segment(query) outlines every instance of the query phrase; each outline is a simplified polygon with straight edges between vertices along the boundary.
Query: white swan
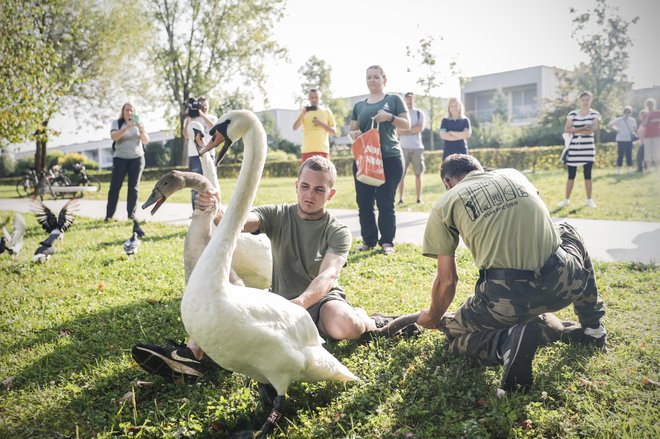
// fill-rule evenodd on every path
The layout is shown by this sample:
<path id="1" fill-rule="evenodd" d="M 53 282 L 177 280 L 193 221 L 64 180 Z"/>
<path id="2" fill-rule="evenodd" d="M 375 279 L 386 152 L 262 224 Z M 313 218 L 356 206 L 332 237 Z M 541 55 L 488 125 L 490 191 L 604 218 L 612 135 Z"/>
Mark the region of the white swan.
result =
<path id="1" fill-rule="evenodd" d="M 202 348 L 207 355 L 224 368 L 247 375 L 260 383 L 271 384 L 277 392 L 275 408 L 262 428 L 262 435 L 266 435 L 277 421 L 279 408 L 289 385 L 293 381 L 339 380 L 346 381 L 359 379 L 324 348 L 316 327 L 307 311 L 278 295 L 251 288 L 235 286 L 229 283 L 230 258 L 249 212 L 260 180 L 266 153 L 266 134 L 258 118 L 251 111 L 237 110 L 223 115 L 212 131 L 214 138 L 208 149 L 225 140 L 219 159 L 225 154 L 232 141 L 243 138 L 245 148 L 244 157 L 235 193 L 221 221 L 191 275 L 181 303 L 182 320 L 188 333 Z"/>
<path id="2" fill-rule="evenodd" d="M 263 289 L 269 288 L 272 276 L 272 256 L 270 242 L 267 238 L 249 235 L 240 239 L 232 260 L 232 270 L 230 279 L 233 284 L 241 281 L 251 287 Z M 143 210 L 153 204 L 152 216 L 168 198 L 177 191 L 188 188 L 201 192 L 212 190 L 220 191 L 215 166 L 209 154 L 202 154 L 200 158 L 204 176 L 193 172 L 171 171 L 160 178 L 146 202 L 142 206 Z M 196 208 L 193 213 L 190 225 L 184 241 L 184 269 L 186 283 L 204 249 L 210 240 L 215 227 L 213 220 L 216 212 L 200 210 Z M 200 122 L 192 121 L 189 127 L 189 141 L 194 141 L 193 129 L 202 130 Z"/>

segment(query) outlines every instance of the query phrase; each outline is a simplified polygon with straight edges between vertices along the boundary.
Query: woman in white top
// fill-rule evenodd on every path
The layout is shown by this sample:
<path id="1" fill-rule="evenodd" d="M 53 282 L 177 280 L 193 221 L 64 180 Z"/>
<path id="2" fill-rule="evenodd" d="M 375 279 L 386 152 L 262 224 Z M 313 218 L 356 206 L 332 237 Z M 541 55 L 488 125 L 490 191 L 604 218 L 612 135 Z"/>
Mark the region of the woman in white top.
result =
<path id="1" fill-rule="evenodd" d="M 595 160 L 595 134 L 598 128 L 600 114 L 591 108 L 592 96 L 590 92 L 584 91 L 579 96 L 580 109 L 569 112 L 565 126 L 564 132 L 572 136 L 567 152 L 565 161 L 568 171 L 568 178 L 565 191 L 565 199 L 559 203 L 559 207 L 567 206 L 570 202 L 570 196 L 573 188 L 578 166 L 582 166 L 584 176 L 586 195 L 587 199 L 586 204 L 589 207 L 597 207 L 592 198 L 592 184 L 591 173 L 593 164 Z"/>
<path id="2" fill-rule="evenodd" d="M 631 115 L 632 111 L 632 107 L 626 106 L 623 111 L 623 116 L 615 119 L 608 123 L 607 127 L 616 131 L 616 140 L 618 148 L 617 164 L 618 174 L 620 174 L 624 156 L 625 156 L 629 174 L 631 172 L 632 160 L 632 152 L 634 136 L 637 136 L 637 122 Z"/>

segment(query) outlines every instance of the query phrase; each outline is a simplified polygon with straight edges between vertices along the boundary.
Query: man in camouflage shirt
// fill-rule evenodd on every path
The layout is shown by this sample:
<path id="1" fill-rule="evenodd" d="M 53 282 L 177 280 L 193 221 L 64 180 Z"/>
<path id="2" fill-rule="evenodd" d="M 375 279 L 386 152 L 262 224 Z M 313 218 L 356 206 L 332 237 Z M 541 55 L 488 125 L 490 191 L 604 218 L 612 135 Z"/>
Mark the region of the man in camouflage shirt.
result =
<path id="1" fill-rule="evenodd" d="M 448 352 L 467 355 L 487 365 L 503 364 L 504 370 L 500 387 L 504 390 L 525 389 L 532 385 L 532 362 L 538 345 L 572 334 L 567 338 L 605 348 L 605 328 L 599 323 L 605 312 L 604 303 L 598 294 L 593 267 L 582 238 L 572 226 L 564 223 L 555 226 L 545 205 L 534 186 L 518 170 L 506 169 L 486 172 L 474 157 L 454 153 L 442 163 L 441 176 L 447 191 L 434 205 L 426 227 L 423 244 L 423 255 L 437 258 L 437 274 L 433 284 L 430 308 L 422 311 L 417 323 L 428 328 L 440 328 L 446 335 Z M 458 278 L 454 255 L 460 236 L 471 252 L 481 273 L 473 294 L 455 312 L 446 313 L 455 295 Z M 548 321 L 556 323 L 559 319 L 550 314 L 571 304 L 581 324 L 574 324 L 565 333 L 562 324 L 548 325 Z"/>

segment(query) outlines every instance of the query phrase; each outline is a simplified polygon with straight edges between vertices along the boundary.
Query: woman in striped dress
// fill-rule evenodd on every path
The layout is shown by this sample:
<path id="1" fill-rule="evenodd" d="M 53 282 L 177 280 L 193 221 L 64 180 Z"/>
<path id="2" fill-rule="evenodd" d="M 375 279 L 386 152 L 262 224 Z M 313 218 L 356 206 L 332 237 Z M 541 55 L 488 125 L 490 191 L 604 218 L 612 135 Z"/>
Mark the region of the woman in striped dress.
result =
<path id="1" fill-rule="evenodd" d="M 565 199 L 559 203 L 559 207 L 567 206 L 570 202 L 570 197 L 574 184 L 578 166 L 583 166 L 583 171 L 587 199 L 586 204 L 589 207 L 597 207 L 592 198 L 592 181 L 591 173 L 593 164 L 595 160 L 595 134 L 598 128 L 600 114 L 596 111 L 590 108 L 592 100 L 592 96 L 590 92 L 585 91 L 580 94 L 579 98 L 580 108 L 569 113 L 565 126 L 565 132 L 572 136 L 565 161 L 568 171 L 568 179 L 566 184 Z"/>

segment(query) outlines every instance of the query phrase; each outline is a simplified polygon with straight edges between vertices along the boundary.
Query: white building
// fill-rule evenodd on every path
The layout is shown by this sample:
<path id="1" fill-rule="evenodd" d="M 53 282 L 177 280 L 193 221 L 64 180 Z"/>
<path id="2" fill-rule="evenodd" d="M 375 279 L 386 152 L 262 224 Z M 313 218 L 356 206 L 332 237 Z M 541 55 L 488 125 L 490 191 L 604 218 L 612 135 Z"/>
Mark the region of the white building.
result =
<path id="1" fill-rule="evenodd" d="M 462 88 L 461 93 L 466 112 L 478 121 L 490 121 L 494 113 L 493 99 L 498 90 L 502 90 L 508 100 L 508 115 L 511 123 L 523 125 L 534 122 L 538 117 L 539 111 L 543 106 L 546 99 L 553 99 L 557 97 L 558 80 L 556 74 L 558 68 L 541 65 L 527 68 L 472 77 Z"/>

